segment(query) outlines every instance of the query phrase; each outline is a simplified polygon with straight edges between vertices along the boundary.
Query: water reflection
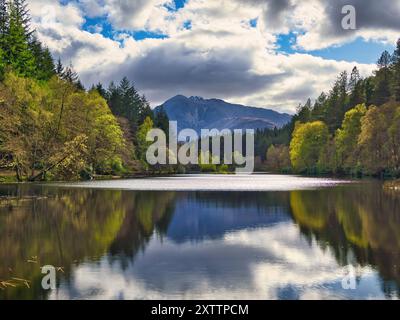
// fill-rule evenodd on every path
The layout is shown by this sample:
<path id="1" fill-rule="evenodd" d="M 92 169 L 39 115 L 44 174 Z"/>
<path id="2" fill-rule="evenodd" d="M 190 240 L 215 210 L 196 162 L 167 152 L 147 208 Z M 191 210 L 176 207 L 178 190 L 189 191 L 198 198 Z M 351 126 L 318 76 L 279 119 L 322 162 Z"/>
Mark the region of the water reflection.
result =
<path id="1" fill-rule="evenodd" d="M 0 280 L 8 280 L 17 286 L 0 289 L 0 299 L 63 299 L 100 298 L 109 299 L 184 298 L 294 299 L 315 298 L 399 298 L 400 274 L 398 268 L 400 256 L 400 194 L 385 193 L 379 183 L 368 182 L 313 190 L 285 192 L 141 192 L 111 190 L 77 189 L 42 186 L 0 186 Z M 55 292 L 42 291 L 40 267 L 48 264 L 63 268 L 58 274 L 59 286 Z M 340 284 L 348 264 L 355 265 L 357 276 L 357 290 L 344 290 Z M 29 287 L 19 282 L 16 278 L 29 280 Z"/>

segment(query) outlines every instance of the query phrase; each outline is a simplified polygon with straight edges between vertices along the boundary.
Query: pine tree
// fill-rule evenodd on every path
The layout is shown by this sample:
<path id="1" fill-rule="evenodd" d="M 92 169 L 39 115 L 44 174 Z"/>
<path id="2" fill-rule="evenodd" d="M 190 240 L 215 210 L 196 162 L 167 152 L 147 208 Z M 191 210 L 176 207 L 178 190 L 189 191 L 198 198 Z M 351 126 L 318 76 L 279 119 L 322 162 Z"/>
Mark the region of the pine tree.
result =
<path id="1" fill-rule="evenodd" d="M 164 107 L 162 105 L 155 113 L 155 118 L 154 123 L 155 127 L 160 129 L 164 131 L 168 138 L 169 130 L 169 119 Z"/>
<path id="2" fill-rule="evenodd" d="M 347 73 L 345 71 L 340 74 L 335 83 L 332 89 L 328 98 L 326 112 L 326 118 L 325 120 L 329 128 L 330 132 L 333 132 L 340 127 L 346 111 L 348 103 L 347 88 L 348 87 L 347 82 L 348 78 Z"/>
<path id="3" fill-rule="evenodd" d="M 388 51 L 385 50 L 382 54 L 377 63 L 379 69 L 376 73 L 376 81 L 377 81 L 375 90 L 374 94 L 373 103 L 379 106 L 389 101 L 391 95 L 390 84 L 390 78 L 391 74 L 390 70 L 391 56 Z"/>
<path id="4" fill-rule="evenodd" d="M 107 95 L 108 99 L 107 100 L 109 106 L 111 110 L 114 115 L 119 116 L 121 113 L 121 96 L 119 90 L 119 89 L 115 84 L 114 82 L 111 82 L 108 89 Z"/>
<path id="5" fill-rule="evenodd" d="M 7 64 L 5 49 L 6 49 L 6 39 L 8 32 L 8 26 L 9 18 L 7 8 L 7 4 L 6 0 L 0 0 L 0 81 L 3 77 L 5 68 Z"/>
<path id="6" fill-rule="evenodd" d="M 7 1 L 5 0 L 0 0 L 0 45 L 4 52 L 5 46 L 6 36 L 8 33 L 9 21 L 9 17 L 7 9 Z"/>
<path id="7" fill-rule="evenodd" d="M 55 73 L 59 76 L 57 77 L 63 78 L 64 76 L 64 74 L 65 70 L 63 65 L 61 61 L 61 58 L 59 58 L 56 65 L 55 69 Z"/>
<path id="8" fill-rule="evenodd" d="M 36 68 L 33 54 L 30 47 L 31 34 L 29 22 L 30 20 L 25 2 L 21 0 L 14 0 L 9 5 L 9 20 L 8 33 L 6 37 L 6 43 L 5 54 L 7 61 L 14 71 L 23 76 L 31 77 L 35 75 Z"/>
<path id="9" fill-rule="evenodd" d="M 75 72 L 73 67 L 71 63 L 69 66 L 65 68 L 62 74 L 62 79 L 72 84 L 78 85 L 79 79 L 78 74 Z"/>
<path id="10" fill-rule="evenodd" d="M 393 74 L 393 78 L 392 87 L 393 95 L 396 101 L 400 101 L 400 39 L 398 39 L 397 43 L 396 48 L 392 56 L 392 64 L 391 66 Z"/>
<path id="11" fill-rule="evenodd" d="M 133 85 L 132 86 L 130 82 L 126 76 L 120 81 L 119 91 L 121 95 L 121 113 L 120 115 L 126 118 L 130 121 L 133 130 L 136 131 L 139 124 L 139 117 L 142 101 L 140 96 Z"/>
<path id="12" fill-rule="evenodd" d="M 367 107 L 371 106 L 373 103 L 373 99 L 375 94 L 374 91 L 375 90 L 374 79 L 373 77 L 369 77 L 363 81 L 364 92 L 365 98 L 365 102 Z"/>
<path id="13" fill-rule="evenodd" d="M 97 89 L 97 91 L 103 98 L 107 100 L 108 98 L 107 92 L 104 88 L 102 84 L 100 82 L 95 86 L 93 86 L 96 91 Z"/>
<path id="14" fill-rule="evenodd" d="M 20 21 L 24 30 L 25 35 L 28 40 L 30 40 L 34 32 L 31 27 L 30 22 L 31 24 L 31 19 L 30 14 L 28 9 L 28 5 L 25 0 L 11 0 L 12 5 L 17 14 L 20 19 Z"/>
<path id="15" fill-rule="evenodd" d="M 357 84 L 361 79 L 359 71 L 357 67 L 355 66 L 352 71 L 350 77 L 348 85 L 348 89 L 350 92 L 354 91 L 355 88 Z"/>
<path id="16" fill-rule="evenodd" d="M 50 52 L 48 48 L 44 48 L 39 40 L 34 36 L 30 46 L 35 60 L 36 68 L 36 73 L 35 78 L 39 80 L 49 80 L 55 73 L 55 68 L 53 59 Z"/>
<path id="17" fill-rule="evenodd" d="M 365 101 L 363 82 L 360 76 L 360 74 L 357 67 L 354 67 L 351 74 L 348 87 L 350 95 L 348 107 L 346 111 L 356 106 L 356 105 L 364 103 Z"/>
<path id="18" fill-rule="evenodd" d="M 143 95 L 141 99 L 141 106 L 139 112 L 139 124 L 142 124 L 148 116 L 153 122 L 154 120 L 154 114 L 151 108 L 149 103 L 144 95 Z"/>

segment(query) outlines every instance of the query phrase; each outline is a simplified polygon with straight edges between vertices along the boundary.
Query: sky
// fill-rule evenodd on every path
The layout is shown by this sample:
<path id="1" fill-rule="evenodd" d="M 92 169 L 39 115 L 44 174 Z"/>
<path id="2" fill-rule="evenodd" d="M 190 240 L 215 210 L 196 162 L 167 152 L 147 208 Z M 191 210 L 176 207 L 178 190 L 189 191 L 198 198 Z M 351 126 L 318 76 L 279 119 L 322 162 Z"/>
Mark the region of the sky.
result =
<path id="1" fill-rule="evenodd" d="M 315 98 L 323 91 L 328 91 L 338 74 L 345 70 L 350 72 L 355 65 L 359 68 L 363 77 L 372 74 L 379 56 L 385 49 L 391 53 L 400 34 L 400 0 L 164 0 L 28 0 L 34 26 L 40 39 L 47 45 L 56 59 L 60 57 L 66 66 L 71 63 L 87 87 L 100 82 L 107 86 L 112 81 L 118 81 L 126 75 L 141 93 L 145 94 L 153 107 L 178 94 L 224 99 L 229 102 L 274 109 L 278 111 L 293 113 L 298 105 L 310 98 Z M 356 10 L 356 30 L 346 30 L 342 28 L 342 9 L 344 5 L 353 5 Z"/>

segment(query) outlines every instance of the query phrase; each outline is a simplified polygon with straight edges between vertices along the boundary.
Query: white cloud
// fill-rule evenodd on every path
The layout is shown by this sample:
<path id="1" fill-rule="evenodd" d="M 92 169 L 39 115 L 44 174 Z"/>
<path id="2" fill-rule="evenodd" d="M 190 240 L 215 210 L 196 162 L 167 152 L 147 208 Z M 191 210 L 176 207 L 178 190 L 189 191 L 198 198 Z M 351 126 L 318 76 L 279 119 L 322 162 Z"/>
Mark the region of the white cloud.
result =
<path id="1" fill-rule="evenodd" d="M 321 91 L 328 90 L 337 74 L 344 70 L 350 71 L 356 63 L 328 60 L 306 54 L 292 54 L 288 55 L 276 53 L 276 32 L 286 32 L 293 28 L 308 30 L 305 34 L 298 37 L 298 45 L 307 48 L 326 46 L 335 41 L 337 35 L 330 35 L 325 42 L 319 38 L 318 27 L 326 11 L 322 0 L 301 1 L 289 0 L 279 3 L 275 0 L 229 1 L 188 0 L 184 8 L 177 11 L 168 11 L 164 5 L 172 1 L 160 0 L 142 1 L 82 0 L 63 5 L 50 0 L 37 0 L 31 2 L 31 8 L 40 38 L 47 44 L 56 57 L 61 56 L 66 64 L 72 62 L 87 86 L 100 81 L 106 84 L 112 80 L 118 80 L 125 75 L 132 79 L 141 91 L 146 94 L 154 106 L 176 94 L 199 95 L 224 99 L 229 101 L 262 107 L 270 107 L 287 112 L 293 112 L 298 104 L 310 97 L 317 97 Z M 167 35 L 168 39 L 148 39 L 136 41 L 126 33 L 117 33 L 114 39 L 106 38 L 93 27 L 89 32 L 81 29 L 87 15 L 93 16 L 106 16 L 116 29 L 136 30 L 141 29 L 157 31 Z M 368 75 L 375 66 L 358 64 L 363 74 Z M 44 7 L 54 13 L 54 19 L 45 19 Z M 375 31 L 365 29 L 363 35 L 372 39 Z M 256 28 L 250 26 L 250 20 L 258 18 L 258 24 Z M 190 22 L 190 31 L 183 27 L 185 22 Z M 380 33 L 388 38 L 392 36 L 390 32 Z M 278 13 L 272 21 L 272 13 Z"/>

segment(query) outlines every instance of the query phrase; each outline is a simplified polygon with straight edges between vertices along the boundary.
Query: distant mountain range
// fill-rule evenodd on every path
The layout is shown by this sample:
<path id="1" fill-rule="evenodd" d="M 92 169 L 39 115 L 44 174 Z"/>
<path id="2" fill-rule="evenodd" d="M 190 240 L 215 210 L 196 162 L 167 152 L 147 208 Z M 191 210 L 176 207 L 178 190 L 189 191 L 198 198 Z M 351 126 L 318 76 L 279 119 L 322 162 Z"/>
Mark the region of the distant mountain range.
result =
<path id="1" fill-rule="evenodd" d="M 204 99 L 200 97 L 192 97 L 188 98 L 182 95 L 177 95 L 155 109 L 156 113 L 162 106 L 171 121 L 178 121 L 178 130 L 189 128 L 196 130 L 199 134 L 201 129 L 216 129 L 220 130 L 225 129 L 249 129 L 280 128 L 289 122 L 292 117 L 288 114 L 283 114 L 272 110 L 245 106 L 236 104 L 231 104 L 219 99 Z"/>

